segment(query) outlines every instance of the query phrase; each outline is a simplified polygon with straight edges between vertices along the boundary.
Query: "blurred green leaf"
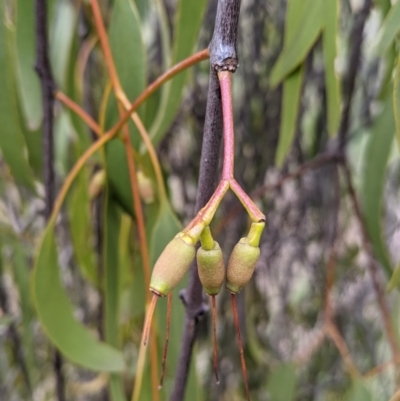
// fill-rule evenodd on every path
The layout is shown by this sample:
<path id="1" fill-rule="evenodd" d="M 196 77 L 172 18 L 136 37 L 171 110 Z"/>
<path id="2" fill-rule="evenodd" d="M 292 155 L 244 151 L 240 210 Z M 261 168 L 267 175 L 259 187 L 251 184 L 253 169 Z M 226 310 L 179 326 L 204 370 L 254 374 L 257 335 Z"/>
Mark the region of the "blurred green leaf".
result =
<path id="1" fill-rule="evenodd" d="M 22 107 L 27 125 L 30 130 L 36 130 L 41 124 L 43 115 L 40 82 L 38 77 L 34 69 L 36 58 L 35 23 L 34 4 L 31 0 L 17 0 L 17 6 L 16 39 L 17 61 L 17 74 Z"/>
<path id="2" fill-rule="evenodd" d="M 340 84 L 339 80 L 335 71 L 335 59 L 337 55 L 337 47 L 336 43 L 337 39 L 339 9 L 339 0 L 327 0 L 324 5 L 325 24 L 323 34 L 323 47 L 325 70 L 325 78 L 327 101 L 327 120 L 328 132 L 331 137 L 335 135 L 338 128 L 340 117 L 340 107 L 341 103 Z"/>
<path id="3" fill-rule="evenodd" d="M 278 146 L 275 157 L 275 164 L 279 167 L 281 167 L 291 147 L 295 133 L 301 92 L 304 75 L 304 67 L 302 64 L 292 72 L 285 80 L 283 84 L 282 106 Z M 301 18 L 299 18 L 304 12 L 304 7 L 309 5 L 305 1 L 291 0 L 287 4 L 286 19 L 284 41 L 284 46 L 291 42 L 296 34 Z"/>
<path id="4" fill-rule="evenodd" d="M 31 301 L 29 284 L 30 272 L 25 251 L 22 245 L 18 240 L 13 240 L 13 276 L 18 288 L 19 297 L 22 316 L 22 338 L 24 354 L 27 367 L 27 373 L 31 386 L 33 382 L 32 374 L 35 366 L 34 359 L 34 347 L 33 326 L 32 328 L 34 314 Z"/>
<path id="5" fill-rule="evenodd" d="M 373 245 L 375 254 L 385 270 L 387 277 L 392 276 L 392 268 L 388 253 L 387 248 L 382 235 L 382 201 L 385 182 L 386 171 L 386 167 L 392 144 L 395 129 L 391 96 L 388 95 L 383 103 L 383 111 L 376 119 L 372 127 L 370 136 L 365 153 L 365 158 L 363 175 L 362 196 L 362 200 L 365 220 L 369 236 Z"/>
<path id="6" fill-rule="evenodd" d="M 296 368 L 294 364 L 290 363 L 284 363 L 280 365 L 269 374 L 267 385 L 267 389 L 270 396 L 270 401 L 293 401 L 295 398 L 295 392 L 297 384 L 296 372 Z"/>
<path id="7" fill-rule="evenodd" d="M 381 55 L 387 51 L 391 45 L 394 39 L 400 28 L 399 19 L 400 21 L 400 3 L 398 2 L 392 6 L 385 19 L 379 31 L 378 35 L 379 41 L 376 49 L 378 54 Z"/>
<path id="8" fill-rule="evenodd" d="M 71 238 L 74 251 L 75 258 L 81 272 L 84 277 L 97 287 L 99 285 L 98 281 L 97 268 L 95 262 L 95 255 L 93 249 L 93 235 L 90 210 L 90 202 L 88 190 L 89 186 L 89 175 L 87 170 L 83 169 L 76 179 L 76 183 L 68 200 L 68 211 L 69 217 Z"/>
<path id="9" fill-rule="evenodd" d="M 323 9 L 325 2 L 321 0 L 304 0 L 303 8 L 303 12 L 297 14 L 298 21 L 296 25 L 297 27 L 296 31 L 292 38 L 284 47 L 271 72 L 270 79 L 270 85 L 273 87 L 277 86 L 285 77 L 301 64 L 306 57 L 311 48 L 317 39 L 323 26 L 324 20 L 324 13 Z M 299 1 L 297 7 L 301 7 Z"/>
<path id="10" fill-rule="evenodd" d="M 387 291 L 389 292 L 393 290 L 395 287 L 400 288 L 400 264 L 398 264 L 394 270 L 389 282 L 387 286 Z"/>
<path id="11" fill-rule="evenodd" d="M 43 329 L 50 339 L 65 356 L 73 362 L 92 370 L 114 372 L 124 370 L 124 361 L 121 353 L 109 345 L 101 342 L 80 323 L 75 319 L 72 306 L 62 286 L 60 281 L 56 247 L 54 235 L 54 227 L 51 223 L 47 228 L 41 241 L 34 269 L 32 285 L 33 295 L 37 313 Z"/>
<path id="12" fill-rule="evenodd" d="M 105 338 L 108 343 L 117 349 L 121 347 L 118 334 L 119 310 L 119 275 L 120 271 L 119 248 L 119 235 L 121 224 L 121 214 L 116 205 L 109 196 L 107 190 L 105 196 L 103 242 L 104 246 L 103 251 L 104 283 L 104 316 Z M 122 378 L 120 375 L 112 374 L 110 378 L 110 383 L 111 397 L 113 401 L 125 400 Z"/>
<path id="13" fill-rule="evenodd" d="M 73 41 L 77 19 L 77 10 L 74 6 L 73 3 L 65 0 L 59 0 L 56 5 L 53 31 L 50 37 L 50 59 L 55 81 L 56 81 L 57 85 L 62 91 L 67 92 L 67 75 L 69 63 L 69 58 L 71 54 L 72 41 Z"/>
<path id="14" fill-rule="evenodd" d="M 109 35 L 110 44 L 114 61 L 120 80 L 122 86 L 129 99 L 133 100 L 144 90 L 146 83 L 146 61 L 139 17 L 135 4 L 131 1 L 115 0 L 110 22 Z M 133 202 L 130 184 L 129 174 L 124 145 L 120 140 L 116 139 L 106 145 L 106 162 L 107 176 L 113 193 L 122 207 L 133 217 Z M 118 110 L 115 97 L 110 95 L 109 104 L 107 110 L 107 124 L 113 124 L 118 118 Z M 140 136 L 135 126 L 130 122 L 128 125 L 132 143 L 136 148 L 140 143 Z"/>
<path id="15" fill-rule="evenodd" d="M 393 105 L 395 122 L 396 130 L 396 137 L 397 143 L 400 150 L 400 56 L 398 56 L 397 61 L 395 72 L 393 88 Z"/>
<path id="16" fill-rule="evenodd" d="M 5 3 L 0 3 L 0 94 L 0 147 L 4 160 L 10 168 L 13 176 L 17 182 L 24 185 L 28 188 L 34 190 L 33 175 L 30 169 L 26 155 L 26 147 L 20 125 L 18 119 L 18 112 L 13 73 L 15 68 L 12 64 L 12 59 L 10 46 L 12 37 L 5 24 Z"/>
<path id="17" fill-rule="evenodd" d="M 180 0 L 177 7 L 174 25 L 174 37 L 172 63 L 174 64 L 190 56 L 196 44 L 206 6 L 208 2 L 205 0 L 189 1 L 185 0 Z M 154 144 L 157 144 L 165 134 L 173 121 L 181 103 L 182 97 L 182 92 L 188 75 L 187 71 L 180 74 L 173 79 L 167 87 L 166 95 L 162 97 L 157 116 L 151 128 L 150 133 Z"/>
<path id="18" fill-rule="evenodd" d="M 349 390 L 344 399 L 344 401 L 373 401 L 372 395 L 371 394 L 367 389 L 364 384 L 361 380 L 356 380 L 358 381 L 353 382 L 351 389 Z"/>

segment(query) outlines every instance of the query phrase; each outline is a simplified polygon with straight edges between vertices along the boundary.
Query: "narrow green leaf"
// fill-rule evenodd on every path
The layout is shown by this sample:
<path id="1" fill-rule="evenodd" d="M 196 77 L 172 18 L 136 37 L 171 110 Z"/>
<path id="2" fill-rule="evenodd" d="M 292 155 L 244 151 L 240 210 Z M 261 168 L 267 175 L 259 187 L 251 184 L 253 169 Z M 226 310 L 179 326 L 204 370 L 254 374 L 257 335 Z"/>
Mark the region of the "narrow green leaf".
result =
<path id="1" fill-rule="evenodd" d="M 76 179 L 76 183 L 68 200 L 68 208 L 70 227 L 71 238 L 76 260 L 82 275 L 91 282 L 95 286 L 99 286 L 98 279 L 97 270 L 95 262 L 95 255 L 93 249 L 93 235 L 90 214 L 90 203 L 88 190 L 89 186 L 89 176 L 88 171 L 84 168 Z"/>
<path id="2" fill-rule="evenodd" d="M 291 401 L 295 400 L 295 392 L 297 384 L 296 371 L 295 365 L 291 363 L 283 363 L 271 372 L 268 378 L 267 387 L 270 397 L 270 401 Z"/>
<path id="3" fill-rule="evenodd" d="M 175 19 L 174 28 L 175 36 L 173 44 L 173 50 L 172 63 L 174 64 L 189 56 L 192 52 L 195 46 L 201 25 L 206 6 L 208 2 L 205 0 L 189 1 L 185 0 L 180 0 L 178 4 Z M 168 87 L 169 90 L 167 96 L 162 98 L 159 110 L 156 119 L 151 127 L 150 134 L 154 143 L 157 144 L 163 137 L 173 121 L 181 103 L 182 97 L 182 91 L 187 80 L 188 72 L 183 72 L 173 79 Z"/>
<path id="4" fill-rule="evenodd" d="M 36 49 L 34 21 L 35 23 L 34 3 L 30 0 L 18 0 L 17 5 L 16 39 L 17 59 L 17 71 L 19 90 L 25 118 L 27 125 L 30 130 L 35 130 L 40 126 L 43 114 L 42 109 L 42 102 L 40 84 L 39 79 L 34 69 L 36 58 L 35 53 Z"/>
<path id="5" fill-rule="evenodd" d="M 398 56 L 397 61 L 395 72 L 393 88 L 393 105 L 395 122 L 396 130 L 396 137 L 397 143 L 400 150 L 400 56 Z"/>
<path id="6" fill-rule="evenodd" d="M 400 263 L 399 263 L 394 270 L 389 282 L 387 286 L 387 291 L 389 292 L 393 290 L 395 287 L 400 288 Z"/>
<path id="7" fill-rule="evenodd" d="M 143 42 L 141 25 L 139 15 L 135 4 L 129 0 L 115 0 L 110 20 L 109 35 L 109 39 L 113 57 L 120 80 L 122 86 L 129 99 L 134 100 L 144 90 L 146 83 L 146 56 Z"/>
<path id="8" fill-rule="evenodd" d="M 392 6 L 385 19 L 378 34 L 379 41 L 376 50 L 380 56 L 388 50 L 400 28 L 399 19 L 400 21 L 400 2 L 397 2 Z"/>
<path id="9" fill-rule="evenodd" d="M 12 174 L 17 182 L 24 185 L 28 188 L 34 190 L 33 175 L 30 169 L 26 155 L 26 147 L 18 119 L 18 115 L 17 102 L 14 84 L 14 66 L 12 65 L 11 48 L 10 49 L 11 35 L 5 25 L 5 3 L 0 3 L 0 94 L 0 146 L 1 152 L 5 161 L 10 168 Z"/>
<path id="10" fill-rule="evenodd" d="M 73 38 L 76 30 L 75 28 L 77 20 L 77 8 L 75 8 L 72 2 L 62 0 L 57 2 L 53 27 L 54 27 L 52 34 L 50 36 L 50 58 L 53 74 L 58 87 L 66 93 L 67 81 L 67 75 Z"/>
<path id="11" fill-rule="evenodd" d="M 275 87 L 305 59 L 308 53 L 318 37 L 323 26 L 324 20 L 324 14 L 323 9 L 325 1 L 321 0 L 310 2 L 310 0 L 304 0 L 308 3 L 303 5 L 304 12 L 298 15 L 298 21 L 296 32 L 292 39 L 284 47 L 271 72 L 270 81 L 271 86 Z"/>
<path id="12" fill-rule="evenodd" d="M 304 68 L 302 64 L 292 72 L 285 80 L 283 84 L 282 106 L 280 128 L 278 145 L 275 157 L 275 164 L 279 167 L 281 167 L 294 139 L 300 99 L 302 85 L 304 74 Z M 290 0 L 287 6 L 284 42 L 284 47 L 293 40 L 297 32 L 298 26 L 301 20 L 301 17 L 304 12 L 304 8 L 311 5 L 304 1 Z"/>
<path id="13" fill-rule="evenodd" d="M 15 239 L 13 242 L 13 276 L 18 288 L 20 304 L 22 315 L 22 334 L 23 350 L 27 368 L 27 372 L 31 386 L 33 383 L 32 375 L 35 366 L 34 359 L 34 347 L 33 326 L 32 328 L 34 314 L 31 301 L 29 283 L 30 271 L 27 262 L 27 257 L 21 243 Z"/>
<path id="14" fill-rule="evenodd" d="M 75 319 L 72 306 L 60 282 L 54 227 L 51 223 L 47 228 L 42 239 L 34 268 L 32 286 L 34 302 L 41 325 L 46 334 L 59 350 L 70 360 L 86 368 L 97 371 L 117 372 L 124 370 L 124 361 L 121 352 L 107 344 L 101 342 L 80 323 Z"/>
<path id="15" fill-rule="evenodd" d="M 335 135 L 338 128 L 340 116 L 340 106 L 341 102 L 340 85 L 339 80 L 335 71 L 335 59 L 337 55 L 337 43 L 336 45 L 338 27 L 339 5 L 339 0 L 326 0 L 324 7 L 325 24 L 323 34 L 323 47 L 325 70 L 325 79 L 327 99 L 327 120 L 328 132 L 331 137 Z"/>
<path id="16" fill-rule="evenodd" d="M 387 162 L 389 157 L 395 128 L 394 123 L 393 110 L 389 94 L 383 102 L 383 111 L 376 119 L 372 129 L 365 153 L 365 158 L 363 176 L 362 197 L 364 216 L 369 236 L 372 242 L 376 256 L 381 263 L 388 277 L 392 276 L 392 268 L 387 249 L 382 234 L 382 202 L 385 180 Z"/>
<path id="17" fill-rule="evenodd" d="M 121 347 L 118 334 L 119 312 L 119 275 L 120 271 L 119 248 L 119 234 L 121 223 L 121 214 L 116 205 L 109 196 L 107 190 L 105 195 L 104 226 L 104 234 L 103 241 L 104 245 L 103 252 L 104 280 L 104 299 L 105 303 L 104 318 L 105 338 L 108 343 L 117 349 Z M 117 401 L 126 400 L 124 394 L 122 376 L 113 373 L 110 378 L 110 389 L 112 400 Z"/>
<path id="18" fill-rule="evenodd" d="M 134 99 L 144 90 L 146 83 L 146 60 L 139 17 L 134 3 L 130 1 L 116 0 L 113 9 L 110 22 L 109 35 L 110 44 L 114 61 L 120 80 L 122 86 L 129 99 Z M 117 139 L 110 142 L 106 145 L 106 166 L 109 183 L 113 193 L 122 207 L 133 217 L 133 201 L 131 192 L 128 168 L 124 146 L 122 142 Z M 106 115 L 107 125 L 112 124 L 118 119 L 118 110 L 114 95 L 110 97 Z M 132 143 L 136 149 L 140 143 L 140 136 L 135 126 L 130 122 L 128 125 Z"/>
<path id="19" fill-rule="evenodd" d="M 348 392 L 345 397 L 344 401 L 373 401 L 372 395 L 371 394 L 367 389 L 364 384 L 361 380 L 358 380 L 354 382 L 353 383 L 351 388 Z"/>

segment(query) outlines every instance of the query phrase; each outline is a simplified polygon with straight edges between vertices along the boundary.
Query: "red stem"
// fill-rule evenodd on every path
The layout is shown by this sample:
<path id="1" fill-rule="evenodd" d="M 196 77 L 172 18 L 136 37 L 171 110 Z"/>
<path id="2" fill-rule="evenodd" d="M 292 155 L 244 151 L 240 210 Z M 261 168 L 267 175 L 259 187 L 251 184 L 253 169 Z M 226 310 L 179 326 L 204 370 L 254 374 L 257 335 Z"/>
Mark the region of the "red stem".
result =
<path id="1" fill-rule="evenodd" d="M 162 371 L 160 380 L 159 389 L 161 389 L 163 385 L 163 382 L 165 374 L 166 361 L 168 348 L 169 340 L 170 324 L 171 320 L 172 300 L 172 293 L 169 293 L 167 299 L 167 313 L 166 330 L 166 334 L 164 347 L 162 363 Z"/>
<path id="2" fill-rule="evenodd" d="M 248 384 L 247 376 L 247 372 L 244 355 L 242 342 L 241 338 L 240 329 L 237 310 L 236 303 L 236 298 L 235 294 L 231 293 L 231 298 L 234 320 L 236 330 L 239 349 L 241 362 L 241 367 L 245 386 L 246 392 L 247 400 L 250 401 L 250 394 Z"/>
<path id="3" fill-rule="evenodd" d="M 149 308 L 147 312 L 146 318 L 143 331 L 143 344 L 146 346 L 148 342 L 149 335 L 151 326 L 152 317 L 154 313 L 155 308 L 158 297 L 156 294 L 153 294 Z"/>
<path id="4" fill-rule="evenodd" d="M 231 81 L 231 73 L 227 71 L 218 72 L 218 76 L 220 85 L 222 105 L 224 134 L 224 155 L 222 175 L 222 180 L 229 180 L 233 178 L 234 166 L 234 130 L 233 117 L 232 104 Z"/>

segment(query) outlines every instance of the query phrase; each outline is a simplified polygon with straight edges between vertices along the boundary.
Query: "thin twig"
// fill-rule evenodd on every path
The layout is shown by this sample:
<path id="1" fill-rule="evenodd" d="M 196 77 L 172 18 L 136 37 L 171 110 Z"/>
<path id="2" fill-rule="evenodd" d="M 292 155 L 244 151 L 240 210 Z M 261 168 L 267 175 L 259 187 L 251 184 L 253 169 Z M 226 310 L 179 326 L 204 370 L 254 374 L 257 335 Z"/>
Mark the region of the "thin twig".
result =
<path id="1" fill-rule="evenodd" d="M 35 0 L 36 34 L 36 63 L 35 68 L 40 78 L 42 90 L 43 114 L 43 144 L 44 166 L 45 207 L 45 217 L 48 222 L 50 218 L 54 202 L 55 187 L 54 186 L 55 177 L 54 166 L 54 150 L 53 127 L 54 92 L 55 86 L 50 66 L 48 45 L 47 28 L 47 11 L 46 0 Z M 62 358 L 57 349 L 54 352 L 53 367 L 56 380 L 56 390 L 58 401 L 65 401 L 65 379 L 62 370 Z"/>

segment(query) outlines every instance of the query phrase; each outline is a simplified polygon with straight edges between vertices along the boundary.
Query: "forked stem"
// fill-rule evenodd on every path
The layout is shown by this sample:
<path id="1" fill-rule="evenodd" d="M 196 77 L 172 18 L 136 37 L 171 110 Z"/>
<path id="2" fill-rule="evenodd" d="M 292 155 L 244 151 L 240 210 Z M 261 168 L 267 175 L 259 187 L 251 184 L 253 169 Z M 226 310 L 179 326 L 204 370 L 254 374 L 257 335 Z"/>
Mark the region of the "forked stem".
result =
<path id="1" fill-rule="evenodd" d="M 250 394 L 248 384 L 247 376 L 247 372 L 244 355 L 243 348 L 240 331 L 239 322 L 236 303 L 236 298 L 235 294 L 231 293 L 231 298 L 234 320 L 236 330 L 239 349 L 241 362 L 241 367 L 245 386 L 246 392 L 247 400 L 250 401 Z"/>
<path id="2" fill-rule="evenodd" d="M 146 346 L 147 345 L 150 331 L 152 319 L 157 301 L 158 300 L 158 296 L 159 295 L 153 294 L 149 308 L 146 315 L 142 337 L 144 346 Z"/>
<path id="3" fill-rule="evenodd" d="M 213 365 L 215 374 L 216 382 L 219 386 L 220 380 L 219 382 L 218 367 L 218 359 L 217 332 L 216 328 L 217 324 L 217 317 L 216 302 L 215 295 L 211 295 L 212 307 L 213 329 Z"/>
<path id="4" fill-rule="evenodd" d="M 167 297 L 167 312 L 166 331 L 165 342 L 164 346 L 162 362 L 162 368 L 159 386 L 159 390 L 160 389 L 162 388 L 165 374 L 166 362 L 169 341 L 170 325 L 171 320 L 172 302 L 172 293 L 169 293 Z"/>

